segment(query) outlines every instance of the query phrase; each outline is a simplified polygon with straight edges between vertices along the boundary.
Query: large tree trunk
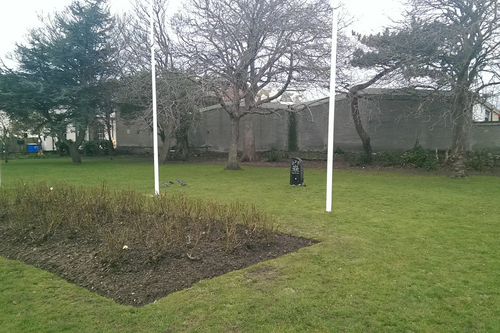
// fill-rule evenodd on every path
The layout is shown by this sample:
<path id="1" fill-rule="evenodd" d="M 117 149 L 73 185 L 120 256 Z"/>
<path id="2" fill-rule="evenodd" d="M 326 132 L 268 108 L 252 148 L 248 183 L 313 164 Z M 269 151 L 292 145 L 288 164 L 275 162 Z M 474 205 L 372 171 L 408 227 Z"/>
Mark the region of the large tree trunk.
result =
<path id="1" fill-rule="evenodd" d="M 256 160 L 255 140 L 254 127 L 254 115 L 250 114 L 245 117 L 244 124 L 244 145 L 243 154 L 240 160 L 242 162 L 251 162 Z"/>
<path id="2" fill-rule="evenodd" d="M 472 120 L 472 103 L 470 99 L 471 96 L 467 85 L 463 83 L 465 79 L 461 79 L 453 91 L 453 100 L 455 104 L 453 106 L 453 135 L 451 151 L 452 170 L 449 177 L 458 178 L 463 178 L 467 177 L 467 162 L 466 158 L 467 142 L 467 136 Z"/>
<path id="3" fill-rule="evenodd" d="M 163 144 L 159 153 L 159 163 L 164 164 L 166 164 L 169 151 L 170 151 L 172 135 L 172 129 L 173 125 L 169 124 L 166 126 L 167 130 L 161 134 L 161 139 Z"/>
<path id="4" fill-rule="evenodd" d="M 75 164 L 81 164 L 81 157 L 78 150 L 79 147 L 82 143 L 85 137 L 86 131 L 87 130 L 77 130 L 77 133 L 75 142 L 70 142 L 70 141 L 66 139 L 65 134 L 62 134 L 60 137 L 64 143 L 68 146 L 71 158 L 72 158 L 72 163 Z"/>
<path id="5" fill-rule="evenodd" d="M 239 170 L 241 169 L 238 163 L 237 150 L 238 141 L 239 137 L 239 123 L 241 117 L 230 114 L 231 128 L 231 140 L 227 166 L 226 166 L 225 170 Z"/>
<path id="6" fill-rule="evenodd" d="M 359 98 L 356 91 L 350 94 L 350 102 L 351 114 L 354 122 L 355 128 L 362 142 L 363 149 L 366 156 L 366 162 L 371 163 L 372 161 L 372 154 L 371 139 L 364 129 L 362 122 L 360 113 L 359 108 Z"/>
<path id="7" fill-rule="evenodd" d="M 163 144 L 160 150 L 159 155 L 159 163 L 164 164 L 166 164 L 169 151 L 170 151 L 171 143 L 171 138 L 172 137 L 168 136 L 163 141 L 162 140 Z"/>
<path id="8" fill-rule="evenodd" d="M 108 153 L 110 157 L 111 160 L 113 160 L 114 147 L 113 142 L 112 134 L 111 132 L 112 128 L 111 119 L 109 112 L 107 112 L 106 115 L 106 128 L 108 136 L 109 143 L 108 146 Z"/>
<path id="9" fill-rule="evenodd" d="M 72 159 L 72 163 L 75 164 L 81 164 L 81 157 L 78 150 L 78 146 L 75 145 L 77 144 L 72 143 L 68 143 L 70 144 L 67 144 L 69 149 L 70 155 Z"/>
<path id="10" fill-rule="evenodd" d="M 463 102 L 463 98 L 458 98 L 460 105 L 456 105 L 453 128 L 453 140 L 451 150 L 451 156 L 452 168 L 450 177 L 457 178 L 463 178 L 467 177 L 467 158 L 466 154 L 467 148 L 467 136 L 470 125 L 470 120 L 472 116 L 469 111 L 467 105 Z"/>
<path id="11" fill-rule="evenodd" d="M 38 154 L 43 154 L 42 145 L 42 141 L 41 136 L 39 133 L 37 137 L 37 142 Z"/>
<path id="12" fill-rule="evenodd" d="M 188 133 L 189 129 L 186 127 L 181 127 L 181 128 L 177 130 L 177 132 L 175 136 L 176 142 L 176 147 L 180 148 L 183 160 L 187 160 L 188 159 L 189 149 L 189 137 Z"/>
<path id="13" fill-rule="evenodd" d="M 359 107 L 359 98 L 358 93 L 362 90 L 367 88 L 378 81 L 384 76 L 389 73 L 394 69 L 392 68 L 387 68 L 373 76 L 370 80 L 364 83 L 352 86 L 349 90 L 348 95 L 350 99 L 351 114 L 355 125 L 355 128 L 362 142 L 363 149 L 366 156 L 366 162 L 371 163 L 372 161 L 372 156 L 371 139 L 364 129 L 361 118 Z"/>

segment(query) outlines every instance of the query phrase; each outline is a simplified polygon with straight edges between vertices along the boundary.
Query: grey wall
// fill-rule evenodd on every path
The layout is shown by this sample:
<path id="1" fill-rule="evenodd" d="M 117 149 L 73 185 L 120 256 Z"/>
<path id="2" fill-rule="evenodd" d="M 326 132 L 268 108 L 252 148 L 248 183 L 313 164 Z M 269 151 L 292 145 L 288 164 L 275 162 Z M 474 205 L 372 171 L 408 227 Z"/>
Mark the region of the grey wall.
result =
<path id="1" fill-rule="evenodd" d="M 117 148 L 126 147 L 152 147 L 153 145 L 152 135 L 150 131 L 140 130 L 139 127 L 131 123 L 125 123 L 122 118 L 121 119 L 118 114 L 116 125 L 116 140 Z"/>
<path id="2" fill-rule="evenodd" d="M 476 150 L 489 149 L 493 153 L 497 154 L 500 153 L 500 122 L 491 122 L 489 123 L 477 123 L 472 127 L 471 132 L 469 136 L 469 150 Z"/>
<path id="3" fill-rule="evenodd" d="M 192 131 L 189 136 L 190 146 L 199 147 L 210 146 L 213 151 L 225 152 L 229 151 L 229 145 L 231 137 L 230 128 L 230 119 L 228 113 L 220 108 L 212 108 L 202 112 L 202 120 Z M 254 119 L 255 141 L 256 148 L 259 152 L 273 149 L 286 150 L 287 146 L 288 120 L 288 113 L 282 110 L 278 110 L 268 115 L 248 115 L 240 120 L 240 136 L 238 144 L 239 149 L 243 150 L 243 128 L 246 117 L 251 117 Z"/>
<path id="4" fill-rule="evenodd" d="M 151 131 L 142 129 L 132 123 L 124 122 L 122 118 L 120 118 L 118 113 L 116 124 L 116 148 L 118 152 L 137 154 L 141 155 L 146 154 L 153 154 L 153 137 Z M 162 146 L 162 141 L 158 139 L 159 148 Z"/>
<path id="5" fill-rule="evenodd" d="M 442 116 L 445 103 L 437 99 L 424 105 L 418 99 L 401 96 L 382 96 L 378 97 L 368 96 L 360 101 L 360 110 L 363 116 L 363 123 L 366 131 L 371 137 L 373 152 L 384 150 L 401 151 L 411 149 L 418 139 L 421 146 L 428 149 L 446 149 L 452 146 L 452 121 Z M 327 131 L 329 104 L 327 98 L 310 104 L 299 111 L 297 116 L 298 146 L 301 151 L 327 151 Z M 214 151 L 225 152 L 229 151 L 230 135 L 230 117 L 222 108 L 212 107 L 202 111 L 202 119 L 190 134 L 190 147 L 208 147 Z M 288 144 L 289 113 L 283 105 L 271 103 L 266 106 L 277 109 L 282 108 L 269 115 L 254 115 L 256 148 L 259 152 L 272 149 L 287 150 Z M 353 123 L 350 113 L 349 101 L 345 98 L 339 97 L 336 102 L 334 146 L 346 151 L 362 151 L 362 145 Z M 469 148 L 473 150 L 487 148 L 496 153 L 500 153 L 500 123 L 477 123 L 471 129 L 469 137 Z M 127 125 L 118 120 L 117 131 L 117 147 L 152 147 L 151 133 L 140 131 L 134 126 Z M 242 138 L 244 118 L 240 121 L 240 132 L 239 149 L 243 149 Z"/>
<path id="6" fill-rule="evenodd" d="M 387 150 L 398 151 L 411 149 L 415 144 L 417 140 L 422 147 L 430 149 L 445 149 L 451 145 L 452 133 L 452 128 L 451 123 L 445 119 L 440 118 L 440 111 L 445 105 L 438 101 L 434 101 L 423 106 L 420 101 L 411 98 L 401 99 L 384 99 L 377 98 L 373 99 L 365 100 L 360 103 L 360 109 L 364 116 L 365 129 L 372 138 L 372 147 L 374 151 Z M 345 99 L 344 103 L 348 106 L 348 101 Z"/>

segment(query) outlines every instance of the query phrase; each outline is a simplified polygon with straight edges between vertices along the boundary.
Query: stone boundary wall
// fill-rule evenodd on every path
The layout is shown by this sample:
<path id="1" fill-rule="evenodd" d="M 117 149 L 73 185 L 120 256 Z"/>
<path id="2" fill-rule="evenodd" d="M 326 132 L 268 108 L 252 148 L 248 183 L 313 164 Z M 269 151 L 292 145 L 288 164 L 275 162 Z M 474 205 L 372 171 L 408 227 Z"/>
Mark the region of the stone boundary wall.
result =
<path id="1" fill-rule="evenodd" d="M 386 150 L 391 151 L 404 151 L 412 148 L 417 141 L 423 148 L 445 150 L 452 146 L 452 121 L 442 116 L 442 109 L 446 106 L 443 101 L 435 100 L 425 104 L 414 98 L 374 98 L 369 96 L 360 100 L 360 106 L 364 128 L 371 138 L 372 147 L 374 152 Z M 288 106 L 275 103 L 268 103 L 265 110 L 274 112 L 268 115 L 250 115 L 255 121 L 255 141 L 257 151 L 268 151 L 274 149 L 288 152 L 289 138 L 293 138 L 300 152 L 327 152 L 327 131 L 329 103 L 327 98 L 309 104 L 300 109 L 292 111 Z M 190 146 L 218 152 L 228 152 L 230 141 L 230 122 L 229 115 L 219 107 L 214 106 L 203 110 L 201 120 L 189 135 Z M 334 146 L 344 151 L 362 151 L 362 145 L 354 126 L 350 112 L 349 101 L 341 97 L 336 100 Z M 500 153 L 500 122 L 474 123 L 470 131 L 468 140 L 470 150 L 488 149 L 493 153 Z M 118 121 L 117 132 L 117 146 L 138 151 L 144 148 L 152 147 L 151 133 L 140 131 L 133 126 Z M 295 112 L 296 139 L 288 132 L 293 121 L 290 117 L 290 112 Z M 245 117 L 240 120 L 240 131 L 239 150 L 243 149 L 242 133 Z"/>

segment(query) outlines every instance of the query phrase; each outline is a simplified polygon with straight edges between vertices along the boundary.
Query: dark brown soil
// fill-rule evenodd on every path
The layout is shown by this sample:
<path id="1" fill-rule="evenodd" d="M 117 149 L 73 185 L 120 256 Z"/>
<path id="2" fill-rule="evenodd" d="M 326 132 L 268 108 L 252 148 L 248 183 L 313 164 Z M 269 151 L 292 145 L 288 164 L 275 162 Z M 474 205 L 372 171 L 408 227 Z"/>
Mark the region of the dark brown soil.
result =
<path id="1" fill-rule="evenodd" d="M 150 252 L 143 249 L 134 247 L 123 251 L 122 257 L 112 265 L 102 262 L 99 255 L 100 242 L 90 239 L 80 239 L 69 237 L 63 233 L 54 235 L 39 245 L 28 238 L 21 239 L 4 225 L 0 227 L 0 255 L 10 259 L 22 261 L 53 273 L 70 282 L 126 305 L 141 306 L 151 303 L 173 292 L 187 288 L 201 280 L 211 278 L 292 252 L 315 243 L 315 241 L 280 233 L 274 234 L 271 240 L 261 239 L 253 239 L 238 247 L 230 253 L 225 252 L 220 241 L 215 240 L 204 243 L 194 256 L 182 253 L 167 254 L 153 261 L 150 258 Z M 244 238 L 244 229 L 240 229 L 240 238 Z"/>

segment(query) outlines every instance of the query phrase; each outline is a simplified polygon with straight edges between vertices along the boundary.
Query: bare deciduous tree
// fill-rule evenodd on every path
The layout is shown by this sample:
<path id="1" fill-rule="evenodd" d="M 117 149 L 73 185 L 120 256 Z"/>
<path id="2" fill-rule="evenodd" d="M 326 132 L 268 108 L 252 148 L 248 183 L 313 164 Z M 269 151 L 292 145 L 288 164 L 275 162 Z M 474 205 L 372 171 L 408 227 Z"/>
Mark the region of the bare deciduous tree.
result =
<path id="1" fill-rule="evenodd" d="M 158 132 L 163 144 L 159 156 L 160 163 L 165 163 L 171 146 L 171 142 L 175 137 L 177 145 L 181 147 L 183 154 L 187 154 L 187 134 L 191 127 L 197 119 L 199 114 L 197 106 L 201 100 L 200 86 L 183 73 L 176 73 L 165 71 L 158 74 L 157 80 Z M 118 99 L 122 117 L 129 121 L 133 121 L 139 128 L 151 130 L 152 123 L 151 92 L 152 86 L 150 72 L 146 72 L 130 76 L 123 80 Z"/>
<path id="2" fill-rule="evenodd" d="M 198 112 L 197 106 L 202 102 L 202 91 L 201 86 L 197 84 L 195 78 L 188 74 L 186 67 L 175 63 L 170 35 L 168 29 L 167 0 L 154 0 L 153 11 L 153 17 L 155 29 L 155 56 L 157 76 L 157 98 L 158 132 L 163 144 L 159 158 L 161 163 L 165 163 L 170 149 L 172 139 L 176 139 L 178 146 L 183 147 L 182 152 L 186 155 L 188 146 L 187 133 L 197 118 Z M 120 89 L 118 100 L 123 116 L 129 121 L 133 121 L 142 129 L 152 129 L 152 104 L 151 61 L 150 20 L 149 1 L 137 0 L 134 6 L 133 15 L 127 15 L 122 18 L 121 23 L 124 45 L 122 90 Z"/>
<path id="3" fill-rule="evenodd" d="M 150 29 L 150 0 L 136 0 L 133 5 L 132 13 L 125 14 L 120 19 L 118 24 L 122 35 L 123 51 L 122 58 L 124 74 L 130 74 L 147 71 L 151 68 L 151 52 Z M 172 47 L 172 43 L 168 29 L 168 0 L 153 0 L 153 10 L 155 53 L 156 66 L 160 72 L 168 69 L 172 70 L 178 67 L 174 63 Z"/>
<path id="4" fill-rule="evenodd" d="M 328 77 L 331 31 L 331 9 L 328 0 L 187 0 L 183 13 L 176 15 L 173 22 L 179 41 L 180 48 L 190 67 L 194 69 L 202 84 L 217 97 L 225 111 L 229 114 L 231 123 L 231 142 L 226 169 L 231 170 L 239 169 L 237 154 L 240 119 L 246 115 L 259 113 L 258 106 L 274 100 L 283 94 L 291 84 L 312 83 Z M 271 84 L 277 84 L 279 88 L 264 98 L 257 98 L 259 92 Z M 254 134 L 249 127 L 248 135 Z M 255 157 L 247 155 L 248 160 Z"/>

